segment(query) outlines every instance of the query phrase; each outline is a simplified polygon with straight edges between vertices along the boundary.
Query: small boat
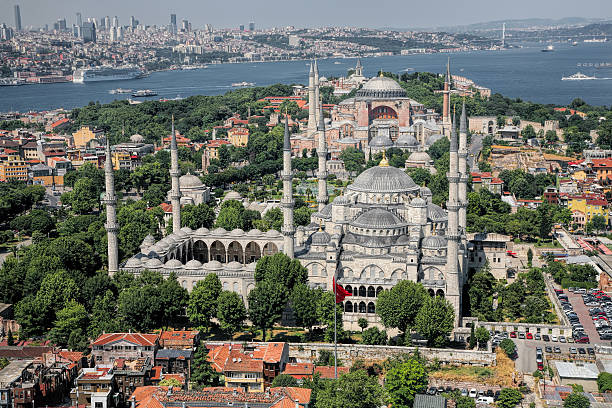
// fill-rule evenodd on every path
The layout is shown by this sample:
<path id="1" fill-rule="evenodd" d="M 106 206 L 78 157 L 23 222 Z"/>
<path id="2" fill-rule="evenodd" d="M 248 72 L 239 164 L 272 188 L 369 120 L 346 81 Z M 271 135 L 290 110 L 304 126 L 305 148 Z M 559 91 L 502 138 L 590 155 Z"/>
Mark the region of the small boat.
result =
<path id="1" fill-rule="evenodd" d="M 137 91 L 132 93 L 132 96 L 135 97 L 146 97 L 157 96 L 157 93 L 151 90 L 147 90 L 149 89 L 145 90 L 137 90 Z"/>
<path id="2" fill-rule="evenodd" d="M 335 61 L 334 64 L 337 65 L 341 65 L 342 63 L 338 61 Z"/>
<path id="3" fill-rule="evenodd" d="M 131 89 L 127 89 L 117 88 L 118 89 L 114 89 L 108 92 L 112 93 L 110 94 L 127 94 L 132 93 L 132 91 Z"/>
<path id="4" fill-rule="evenodd" d="M 233 87 L 246 87 L 253 86 L 256 84 L 252 82 L 248 82 L 244 81 L 243 82 L 233 83 L 230 85 Z"/>
<path id="5" fill-rule="evenodd" d="M 574 81 L 583 80 L 594 80 L 598 78 L 592 76 L 588 76 L 579 72 L 576 73 L 567 77 L 563 76 L 561 80 L 565 81 L 568 80 Z"/>
<path id="6" fill-rule="evenodd" d="M 573 41 L 572 44 L 572 46 L 578 46 L 578 42 L 577 41 Z"/>
<path id="7" fill-rule="evenodd" d="M 554 47 L 551 43 L 551 45 L 549 45 L 544 49 L 540 50 L 543 52 L 552 52 L 554 51 Z"/>

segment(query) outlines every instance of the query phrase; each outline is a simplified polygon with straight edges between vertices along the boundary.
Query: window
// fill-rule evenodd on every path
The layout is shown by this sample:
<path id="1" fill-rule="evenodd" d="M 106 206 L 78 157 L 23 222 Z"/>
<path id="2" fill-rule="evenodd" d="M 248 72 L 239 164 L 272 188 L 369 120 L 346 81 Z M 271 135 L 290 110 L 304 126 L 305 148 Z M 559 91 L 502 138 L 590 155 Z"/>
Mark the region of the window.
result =
<path id="1" fill-rule="evenodd" d="M 95 402 L 95 408 L 103 408 L 103 403 L 101 402 Z"/>

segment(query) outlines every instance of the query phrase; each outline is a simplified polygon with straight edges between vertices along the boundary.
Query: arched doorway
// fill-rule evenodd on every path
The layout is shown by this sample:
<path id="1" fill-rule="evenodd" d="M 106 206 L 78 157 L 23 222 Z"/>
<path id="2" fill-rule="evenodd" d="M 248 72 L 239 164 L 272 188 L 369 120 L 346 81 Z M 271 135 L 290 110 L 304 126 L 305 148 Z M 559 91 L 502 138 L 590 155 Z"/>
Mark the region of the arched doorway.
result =
<path id="1" fill-rule="evenodd" d="M 491 135 L 494 133 L 494 126 L 495 126 L 493 121 L 489 121 L 487 125 L 487 133 Z"/>
<path id="2" fill-rule="evenodd" d="M 263 250 L 263 256 L 269 256 L 278 253 L 278 248 L 275 243 L 271 242 L 269 242 L 265 244 Z"/>
<path id="3" fill-rule="evenodd" d="M 212 260 L 216 260 L 222 263 L 226 263 L 226 251 L 224 246 L 221 242 L 217 240 L 212 243 L 210 249 L 210 259 Z"/>
<path id="4" fill-rule="evenodd" d="M 227 250 L 228 262 L 234 261 L 237 262 L 242 263 L 244 262 L 244 258 L 242 245 L 238 242 L 236 241 L 232 241 L 229 245 Z"/>
<path id="5" fill-rule="evenodd" d="M 436 292 L 436 297 L 439 297 L 444 298 L 445 294 L 444 296 L 444 291 L 442 289 L 438 289 Z"/>
<path id="6" fill-rule="evenodd" d="M 194 259 L 198 260 L 199 262 L 204 263 L 208 262 L 209 258 L 208 257 L 208 248 L 205 242 L 199 240 L 195 242 L 194 247 Z"/>
<path id="7" fill-rule="evenodd" d="M 245 263 L 251 263 L 256 262 L 260 257 L 261 259 L 261 250 L 259 246 L 256 242 L 250 242 L 246 245 L 245 250 Z"/>

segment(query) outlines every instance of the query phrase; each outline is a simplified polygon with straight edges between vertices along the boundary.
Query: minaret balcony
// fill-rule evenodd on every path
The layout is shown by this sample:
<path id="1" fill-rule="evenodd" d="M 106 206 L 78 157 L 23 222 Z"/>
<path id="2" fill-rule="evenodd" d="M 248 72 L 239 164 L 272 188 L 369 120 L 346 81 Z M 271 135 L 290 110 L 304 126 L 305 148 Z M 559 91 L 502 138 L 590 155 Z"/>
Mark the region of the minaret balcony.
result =
<path id="1" fill-rule="evenodd" d="M 455 183 L 459 182 L 460 176 L 458 172 L 454 172 L 452 173 L 448 172 L 447 174 L 447 178 L 449 183 Z"/>

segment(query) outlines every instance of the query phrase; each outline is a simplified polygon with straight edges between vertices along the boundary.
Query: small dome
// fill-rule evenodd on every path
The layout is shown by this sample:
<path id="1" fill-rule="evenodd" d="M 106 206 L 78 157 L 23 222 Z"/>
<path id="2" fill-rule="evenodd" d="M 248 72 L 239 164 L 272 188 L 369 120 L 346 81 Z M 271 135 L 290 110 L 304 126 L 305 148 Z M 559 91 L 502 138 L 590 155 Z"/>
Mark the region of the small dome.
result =
<path id="1" fill-rule="evenodd" d="M 281 235 L 278 231 L 274 230 L 269 230 L 264 234 L 268 237 L 277 237 Z"/>
<path id="2" fill-rule="evenodd" d="M 441 236 L 427 236 L 429 237 L 425 237 L 422 241 L 422 248 L 427 249 L 437 249 L 446 248 L 447 244 L 447 240 L 445 237 Z"/>
<path id="3" fill-rule="evenodd" d="M 124 267 L 129 268 L 137 268 L 142 267 L 143 264 L 140 259 L 133 257 L 129 259 L 128 260 L 124 266 Z"/>
<path id="4" fill-rule="evenodd" d="M 156 243 L 154 246 L 158 247 L 161 251 L 169 249 L 170 245 L 170 243 L 168 243 L 165 239 Z"/>
<path id="5" fill-rule="evenodd" d="M 233 261 L 226 264 L 226 268 L 232 270 L 238 270 L 242 269 L 242 264 L 238 262 L 234 261 Z"/>
<path id="6" fill-rule="evenodd" d="M 424 186 L 420 188 L 420 193 L 421 197 L 430 197 L 433 195 L 431 190 L 428 187 Z"/>
<path id="7" fill-rule="evenodd" d="M 353 226 L 364 228 L 376 228 L 399 227 L 407 224 L 394 214 L 382 208 L 375 208 L 361 213 L 355 220 L 350 223 Z"/>
<path id="8" fill-rule="evenodd" d="M 427 204 L 425 200 L 420 197 L 416 197 L 410 202 L 410 206 L 413 207 L 417 207 L 419 208 L 426 207 Z"/>
<path id="9" fill-rule="evenodd" d="M 389 136 L 384 134 L 379 133 L 373 138 L 372 138 L 368 144 L 371 147 L 375 147 L 380 148 L 389 147 L 393 146 L 393 143 Z"/>
<path id="10" fill-rule="evenodd" d="M 179 178 L 179 182 L 180 188 L 195 188 L 202 187 L 203 185 L 202 181 L 196 176 L 190 173 L 184 175 Z"/>
<path id="11" fill-rule="evenodd" d="M 437 222 L 447 221 L 448 219 L 448 215 L 446 211 L 437 205 L 432 203 L 428 203 L 427 206 L 428 212 L 428 216 L 432 221 Z"/>
<path id="12" fill-rule="evenodd" d="M 232 200 L 242 200 L 242 196 L 237 192 L 235 191 L 231 191 L 227 193 L 223 200 L 223 201 Z"/>
<path id="13" fill-rule="evenodd" d="M 425 152 L 414 152 L 409 156 L 408 161 L 410 162 L 428 164 L 431 162 L 431 157 Z"/>
<path id="14" fill-rule="evenodd" d="M 200 227 L 202 228 L 197 229 L 195 233 L 195 234 L 200 235 L 205 235 L 209 233 L 209 229 L 204 227 Z"/>
<path id="15" fill-rule="evenodd" d="M 193 259 L 192 259 L 185 264 L 185 268 L 188 269 L 199 269 L 202 267 L 202 263 L 200 261 Z"/>
<path id="16" fill-rule="evenodd" d="M 135 135 L 130 136 L 130 141 L 134 143 L 140 143 L 144 141 L 144 137 L 142 135 L 138 134 L 133 134 Z"/>
<path id="17" fill-rule="evenodd" d="M 142 242 L 141 246 L 150 246 L 155 244 L 155 238 L 150 234 L 146 236 Z"/>
<path id="18" fill-rule="evenodd" d="M 168 261 L 164 264 L 165 269 L 166 268 L 177 268 L 182 266 L 183 264 L 177 259 L 172 259 Z"/>
<path id="19" fill-rule="evenodd" d="M 434 134 L 430 136 L 429 136 L 426 141 L 426 145 L 429 146 L 433 145 L 435 142 L 445 137 L 441 134 Z"/>
<path id="20" fill-rule="evenodd" d="M 145 264 L 147 268 L 152 269 L 158 268 L 162 266 L 163 266 L 163 264 L 160 259 L 156 258 L 153 258 L 148 261 Z"/>
<path id="21" fill-rule="evenodd" d="M 408 245 L 410 242 L 410 237 L 407 235 L 402 235 L 397 239 L 396 244 L 399 245 Z"/>
<path id="22" fill-rule="evenodd" d="M 395 143 L 396 147 L 402 148 L 403 147 L 411 147 L 418 146 L 418 142 L 416 138 L 411 134 L 401 134 Z"/>
<path id="23" fill-rule="evenodd" d="M 203 265 L 204 269 L 211 270 L 217 270 L 222 269 L 222 265 L 219 261 L 213 260 Z"/>
<path id="24" fill-rule="evenodd" d="M 400 193 L 415 192 L 419 190 L 419 186 L 415 184 L 411 177 L 402 170 L 391 166 L 375 166 L 366 170 L 359 175 L 352 184 L 347 187 L 348 190 L 353 191 L 369 193 Z"/>
<path id="25" fill-rule="evenodd" d="M 333 202 L 334 205 L 345 205 L 350 204 L 350 198 L 344 195 L 342 195 L 336 197 Z"/>
<path id="26" fill-rule="evenodd" d="M 406 91 L 405 91 L 394 79 L 382 76 L 378 76 L 370 79 L 364 85 L 356 94 L 357 97 L 387 98 L 407 97 Z"/>
<path id="27" fill-rule="evenodd" d="M 239 228 L 232 230 L 230 233 L 231 236 L 241 236 L 245 235 L 245 231 Z"/>
<path id="28" fill-rule="evenodd" d="M 150 254 L 152 253 L 159 254 L 159 253 L 164 251 L 163 249 L 156 244 L 146 249 L 143 253 L 146 254 Z"/>
<path id="29" fill-rule="evenodd" d="M 182 230 L 179 230 L 178 232 L 174 234 L 177 237 L 181 239 L 187 238 L 188 236 L 188 234 Z"/>
<path id="30" fill-rule="evenodd" d="M 161 241 L 159 242 L 164 242 L 170 244 L 176 243 L 177 239 L 176 235 L 173 233 L 167 236 Z"/>
<path id="31" fill-rule="evenodd" d="M 252 229 L 247 232 L 247 236 L 260 236 L 262 233 L 262 231 L 258 229 Z"/>
<path id="32" fill-rule="evenodd" d="M 332 209 L 332 205 L 327 203 L 321 211 L 314 214 L 313 215 L 323 218 L 327 219 L 331 218 Z"/>
<path id="33" fill-rule="evenodd" d="M 185 232 L 187 234 L 191 234 L 193 231 L 190 227 L 186 226 L 182 228 L 181 227 L 181 231 Z"/>
<path id="34" fill-rule="evenodd" d="M 212 231 L 214 233 L 212 234 L 220 235 L 228 233 L 226 232 L 228 231 L 223 228 L 219 227 L 220 228 L 217 228 Z"/>
<path id="35" fill-rule="evenodd" d="M 312 245 L 326 245 L 330 242 L 331 238 L 329 234 L 327 232 L 323 231 L 318 231 L 311 236 L 311 241 Z"/>

